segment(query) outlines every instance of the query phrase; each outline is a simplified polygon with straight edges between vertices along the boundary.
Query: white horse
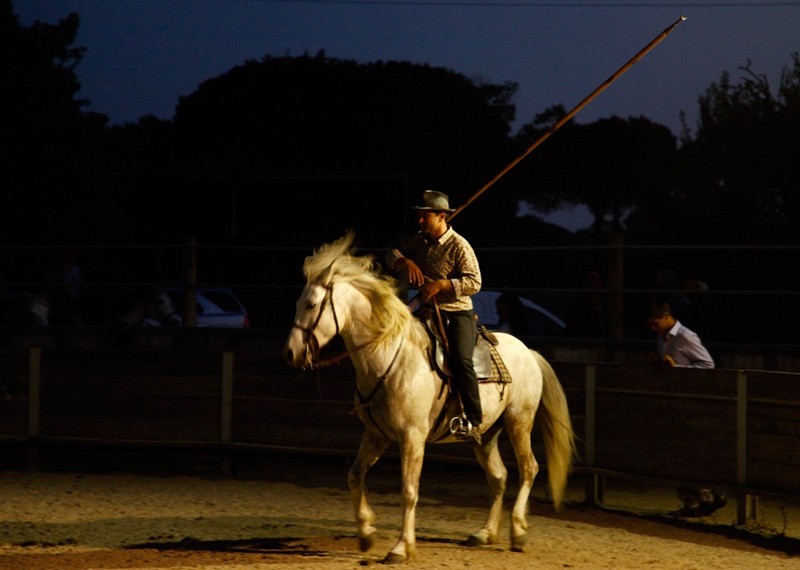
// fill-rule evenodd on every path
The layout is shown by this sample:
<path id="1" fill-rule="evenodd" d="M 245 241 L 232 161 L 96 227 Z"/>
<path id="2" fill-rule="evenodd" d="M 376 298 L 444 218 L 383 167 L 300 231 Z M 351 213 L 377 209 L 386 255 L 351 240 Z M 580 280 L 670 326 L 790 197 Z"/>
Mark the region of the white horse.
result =
<path id="1" fill-rule="evenodd" d="M 307 282 L 296 306 L 295 321 L 284 349 L 287 361 L 294 367 L 319 366 L 319 349 L 337 335 L 341 335 L 356 371 L 356 412 L 366 428 L 348 478 L 357 524 L 360 549 L 366 552 L 374 543 L 374 513 L 366 501 L 364 481 L 366 473 L 392 442 L 398 444 L 401 458 L 403 519 L 400 538 L 383 562 L 393 563 L 414 559 L 416 549 L 415 516 L 421 471 L 426 442 L 456 442 L 448 429 L 449 419 L 460 412 L 453 398 L 449 398 L 441 377 L 432 369 L 429 353 L 431 347 L 428 332 L 397 295 L 396 280 L 381 274 L 371 256 L 353 256 L 351 234 L 325 245 L 304 261 L 303 269 Z M 477 461 L 485 471 L 492 498 L 485 526 L 469 537 L 467 545 L 497 544 L 507 473 L 498 449 L 498 439 L 503 427 L 507 430 L 516 456 L 519 472 L 519 489 L 511 516 L 511 550 L 521 551 L 526 543 L 527 506 L 533 482 L 539 468 L 531 448 L 531 432 L 535 415 L 541 402 L 550 490 L 555 509 L 560 509 L 575 450 L 574 437 L 564 391 L 547 360 L 512 336 L 497 332 L 498 350 L 512 379 L 509 384 L 481 383 L 480 390 L 484 419 L 480 426 L 483 436 L 481 445 L 472 444 Z"/>
<path id="2" fill-rule="evenodd" d="M 178 326 L 182 325 L 182 319 L 174 308 L 170 295 L 164 288 L 157 286 L 146 286 L 136 289 L 123 297 L 122 302 L 127 305 L 122 313 L 114 324 L 116 328 L 124 330 L 132 330 L 140 326 Z"/>

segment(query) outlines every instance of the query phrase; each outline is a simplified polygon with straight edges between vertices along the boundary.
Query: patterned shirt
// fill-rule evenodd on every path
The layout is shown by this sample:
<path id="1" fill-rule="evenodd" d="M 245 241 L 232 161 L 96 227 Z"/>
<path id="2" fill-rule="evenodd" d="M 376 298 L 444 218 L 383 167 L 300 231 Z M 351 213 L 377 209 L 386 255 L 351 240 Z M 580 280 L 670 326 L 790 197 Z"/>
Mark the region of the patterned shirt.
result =
<path id="1" fill-rule="evenodd" d="M 674 359 L 677 367 L 704 368 L 714 368 L 715 364 L 712 357 L 702 343 L 698 335 L 677 321 L 674 326 L 663 337 L 659 335 L 657 342 L 659 356 L 669 355 Z"/>
<path id="2" fill-rule="evenodd" d="M 407 257 L 416 263 L 426 277 L 433 280 L 448 279 L 454 284 L 452 291 L 439 293 L 436 298 L 441 310 L 448 311 L 468 310 L 474 308 L 470 296 L 481 290 L 481 275 L 478 261 L 473 249 L 466 239 L 454 231 L 452 227 L 448 227 L 447 231 L 435 241 L 424 233 L 416 234 L 404 248 L 390 250 L 385 258 L 389 267 L 394 268 L 400 258 Z"/>

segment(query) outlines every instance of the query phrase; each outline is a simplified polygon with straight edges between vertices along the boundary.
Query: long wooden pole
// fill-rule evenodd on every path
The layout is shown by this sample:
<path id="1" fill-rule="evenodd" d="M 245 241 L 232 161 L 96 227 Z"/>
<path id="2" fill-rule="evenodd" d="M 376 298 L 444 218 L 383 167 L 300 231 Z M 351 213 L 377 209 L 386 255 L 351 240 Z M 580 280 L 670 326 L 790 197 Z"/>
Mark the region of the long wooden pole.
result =
<path id="1" fill-rule="evenodd" d="M 536 148 L 573 117 L 598 95 L 608 87 L 659 43 L 665 39 L 678 24 L 687 18 L 682 14 L 678 19 L 657 36 L 625 64 L 555 124 L 529 147 L 523 154 L 516 158 L 460 206 L 448 217 L 448 222 L 454 218 L 469 205 L 526 157 Z"/>

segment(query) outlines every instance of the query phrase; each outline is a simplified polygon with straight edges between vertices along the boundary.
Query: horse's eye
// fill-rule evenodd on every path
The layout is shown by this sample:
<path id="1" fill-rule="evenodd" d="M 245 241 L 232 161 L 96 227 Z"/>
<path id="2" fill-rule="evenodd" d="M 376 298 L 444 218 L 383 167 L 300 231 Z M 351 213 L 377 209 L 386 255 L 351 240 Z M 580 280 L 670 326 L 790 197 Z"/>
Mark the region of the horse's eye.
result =
<path id="1" fill-rule="evenodd" d="M 314 309 L 316 305 L 316 303 L 312 302 L 308 302 L 306 306 L 308 310 Z"/>

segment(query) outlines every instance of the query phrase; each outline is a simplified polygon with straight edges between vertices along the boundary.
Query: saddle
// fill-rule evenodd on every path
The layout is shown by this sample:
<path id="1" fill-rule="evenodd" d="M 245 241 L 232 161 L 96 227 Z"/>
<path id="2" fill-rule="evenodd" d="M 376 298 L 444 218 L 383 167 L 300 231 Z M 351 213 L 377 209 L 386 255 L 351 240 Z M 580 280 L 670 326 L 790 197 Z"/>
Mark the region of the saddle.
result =
<path id="1" fill-rule="evenodd" d="M 511 383 L 511 377 L 496 348 L 498 341 L 494 334 L 483 325 L 479 323 L 475 349 L 473 355 L 473 363 L 479 383 Z M 431 339 L 431 349 L 429 355 L 432 368 L 448 383 L 452 376 L 447 356 L 447 346 L 441 313 L 426 307 L 419 311 L 418 317 L 422 322 Z"/>
<path id="2" fill-rule="evenodd" d="M 443 381 L 442 389 L 447 391 L 446 402 L 427 439 L 428 442 L 436 443 L 458 434 L 465 421 L 462 407 L 451 386 L 452 375 L 447 359 L 447 343 L 444 331 L 443 317 L 437 307 L 433 308 L 425 306 L 416 313 L 431 338 L 431 347 L 428 354 L 431 367 Z M 500 385 L 500 400 L 504 397 L 506 385 L 511 382 L 511 377 L 496 347 L 499 340 L 484 326 L 479 323 L 475 349 L 473 355 L 473 363 L 479 383 L 496 383 Z"/>

